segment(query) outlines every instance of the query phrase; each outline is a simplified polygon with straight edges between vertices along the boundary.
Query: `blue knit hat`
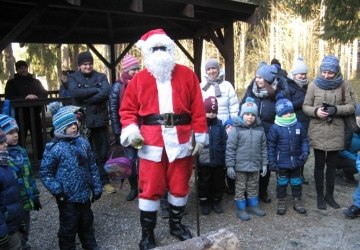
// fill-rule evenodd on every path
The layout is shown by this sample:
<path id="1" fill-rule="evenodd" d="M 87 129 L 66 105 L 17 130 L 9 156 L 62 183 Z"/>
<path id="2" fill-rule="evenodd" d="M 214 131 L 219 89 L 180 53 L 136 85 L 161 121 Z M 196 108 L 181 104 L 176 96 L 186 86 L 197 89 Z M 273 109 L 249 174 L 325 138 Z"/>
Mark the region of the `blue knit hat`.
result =
<path id="1" fill-rule="evenodd" d="M 292 75 L 303 74 L 307 74 L 308 72 L 308 68 L 304 61 L 303 57 L 298 57 L 295 62 L 293 66 L 291 71 Z"/>
<path id="2" fill-rule="evenodd" d="M 251 113 L 255 115 L 257 118 L 258 114 L 258 108 L 253 98 L 249 97 L 247 97 L 244 104 L 241 106 L 240 117 L 243 117 L 244 113 Z"/>
<path id="3" fill-rule="evenodd" d="M 10 132 L 11 130 L 15 129 L 19 130 L 18 125 L 15 119 L 7 115 L 1 114 L 0 115 L 0 127 L 3 131 L 6 134 Z"/>
<path id="4" fill-rule="evenodd" d="M 3 130 L 0 129 L 0 143 L 2 143 L 6 141 L 6 136 Z"/>
<path id="5" fill-rule="evenodd" d="M 276 99 L 277 99 L 276 106 L 276 115 L 279 117 L 283 116 L 285 114 L 290 113 L 294 113 L 294 110 L 293 105 L 290 100 L 289 100 L 285 98 L 281 95 L 278 95 Z"/>
<path id="6" fill-rule="evenodd" d="M 258 69 L 256 73 L 256 76 L 263 78 L 266 81 L 270 83 L 272 83 L 274 80 L 277 73 L 278 72 L 276 67 L 272 65 L 266 65 L 259 68 Z"/>
<path id="7" fill-rule="evenodd" d="M 320 71 L 330 71 L 336 74 L 340 71 L 340 67 L 338 58 L 332 55 L 327 55 L 329 56 L 325 56 L 322 61 L 320 67 Z"/>
<path id="8" fill-rule="evenodd" d="M 58 134 L 65 134 L 65 129 L 69 126 L 75 123 L 77 123 L 77 120 L 76 115 L 67 108 L 66 107 L 62 107 L 62 104 L 58 102 L 53 102 L 48 105 L 48 110 L 52 113 L 53 117 L 53 120 L 54 132 Z"/>

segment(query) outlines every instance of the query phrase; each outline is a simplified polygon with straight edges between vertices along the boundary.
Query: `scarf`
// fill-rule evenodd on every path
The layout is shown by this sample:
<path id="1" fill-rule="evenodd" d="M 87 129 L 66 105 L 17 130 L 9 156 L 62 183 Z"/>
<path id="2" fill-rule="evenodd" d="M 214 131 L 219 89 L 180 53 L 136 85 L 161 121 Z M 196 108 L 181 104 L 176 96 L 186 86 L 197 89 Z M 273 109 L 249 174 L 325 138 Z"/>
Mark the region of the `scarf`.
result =
<path id="1" fill-rule="evenodd" d="M 342 73 L 338 72 L 333 79 L 326 79 L 321 76 L 321 74 L 320 72 L 314 80 L 315 85 L 320 88 L 326 90 L 330 90 L 338 88 L 342 83 L 343 81 Z"/>
<path id="2" fill-rule="evenodd" d="M 309 80 L 307 78 L 302 80 L 297 79 L 293 79 L 293 80 L 297 85 L 303 89 L 304 87 L 308 85 Z"/>
<path id="3" fill-rule="evenodd" d="M 260 89 L 257 85 L 255 81 L 253 82 L 253 86 L 252 91 L 255 96 L 259 98 L 266 98 L 273 95 L 277 89 L 278 83 L 277 79 L 275 78 L 274 82 L 270 84 L 269 83 L 270 87 L 275 91 L 272 91 L 272 93 L 269 93 L 269 90 L 265 87 Z M 266 82 L 265 84 L 267 84 Z"/>
<path id="4" fill-rule="evenodd" d="M 9 157 L 8 155 L 8 151 L 6 150 L 2 150 L 4 151 L 0 151 L 0 165 L 3 166 L 8 166 Z"/>
<path id="5" fill-rule="evenodd" d="M 207 76 L 207 84 L 201 89 L 206 92 L 209 88 L 210 86 L 214 86 L 215 94 L 216 97 L 221 97 L 221 91 L 219 85 L 219 84 L 223 82 L 224 76 L 223 74 L 219 74 L 219 76 L 215 79 L 211 79 L 211 78 Z"/>
<path id="6" fill-rule="evenodd" d="M 127 86 L 129 82 L 133 77 L 128 74 L 130 73 L 126 72 L 122 72 L 121 75 L 121 82 L 125 84 L 125 86 Z"/>
<path id="7" fill-rule="evenodd" d="M 276 124 L 282 127 L 289 127 L 295 125 L 297 122 L 296 114 L 294 113 L 292 113 L 290 117 L 280 117 L 276 115 L 275 118 L 275 124 Z"/>

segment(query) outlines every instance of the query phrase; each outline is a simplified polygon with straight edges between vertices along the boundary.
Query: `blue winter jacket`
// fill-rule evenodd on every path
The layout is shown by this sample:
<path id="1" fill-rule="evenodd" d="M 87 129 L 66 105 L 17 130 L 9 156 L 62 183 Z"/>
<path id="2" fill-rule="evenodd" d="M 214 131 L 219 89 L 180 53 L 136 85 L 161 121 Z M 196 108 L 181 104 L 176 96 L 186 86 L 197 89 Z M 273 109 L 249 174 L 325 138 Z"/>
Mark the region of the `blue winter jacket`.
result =
<path id="1" fill-rule="evenodd" d="M 310 154 L 310 148 L 306 133 L 304 128 L 300 122 L 298 122 L 294 125 L 289 127 L 285 127 L 274 124 L 271 127 L 267 136 L 268 158 L 269 164 L 275 163 L 278 168 L 293 169 L 304 165 L 306 163 L 299 159 L 300 155 L 304 153 Z"/>
<path id="2" fill-rule="evenodd" d="M 74 138 L 56 138 L 45 146 L 46 147 L 40 168 L 40 178 L 45 187 L 46 187 L 53 196 L 63 193 L 67 201 L 72 202 L 85 203 L 89 200 L 92 193 L 97 195 L 102 193 L 102 185 L 98 168 L 95 161 L 89 142 L 81 136 Z"/>
<path id="3" fill-rule="evenodd" d="M 351 145 L 349 149 L 342 150 L 338 153 L 341 158 L 350 159 L 354 161 L 356 161 L 358 153 L 360 150 L 360 131 L 356 131 L 358 132 L 354 132 L 352 138 Z"/>
<path id="4" fill-rule="evenodd" d="M 16 180 L 10 167 L 6 166 L 0 166 L 0 237 L 4 237 L 5 235 L 14 233 L 20 229 L 20 227 L 24 220 L 24 212 L 17 181 Z"/>
<path id="5" fill-rule="evenodd" d="M 253 84 L 256 84 L 254 79 L 253 79 L 248 87 L 246 92 L 240 104 L 240 113 L 241 111 L 241 105 L 245 102 L 247 97 L 252 97 L 257 105 L 258 109 L 258 117 L 260 118 L 261 122 L 266 134 L 267 134 L 271 126 L 274 122 L 275 116 L 276 114 L 275 109 L 276 99 L 276 95 L 281 94 L 283 97 L 288 98 L 288 86 L 286 80 L 283 78 L 276 78 L 278 82 L 277 89 L 276 88 L 275 96 L 271 98 L 271 97 L 260 98 L 256 96 L 255 95 L 252 90 L 253 88 Z"/>
<path id="6" fill-rule="evenodd" d="M 205 146 L 203 150 L 199 154 L 199 164 L 202 165 L 214 167 L 217 166 L 225 166 L 225 159 L 226 141 L 227 135 L 224 127 L 220 119 L 216 119 L 207 123 L 208 124 L 209 144 Z"/>

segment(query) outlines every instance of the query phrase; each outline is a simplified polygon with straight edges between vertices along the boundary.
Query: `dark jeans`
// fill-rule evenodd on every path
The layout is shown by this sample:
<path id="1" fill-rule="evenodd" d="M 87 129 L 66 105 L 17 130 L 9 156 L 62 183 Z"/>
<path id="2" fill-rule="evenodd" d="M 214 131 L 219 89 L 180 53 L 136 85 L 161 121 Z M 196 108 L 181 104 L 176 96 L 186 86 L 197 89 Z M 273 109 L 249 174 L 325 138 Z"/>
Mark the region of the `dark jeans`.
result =
<path id="1" fill-rule="evenodd" d="M 107 160 L 108 155 L 110 147 L 109 142 L 109 137 L 108 128 L 106 127 L 99 127 L 97 128 L 89 128 L 91 132 L 90 138 L 89 139 L 91 143 L 92 148 L 95 154 L 96 163 L 97 163 L 99 170 L 102 183 L 104 185 L 109 183 L 109 177 L 108 175 L 103 168 L 104 164 Z"/>
<path id="2" fill-rule="evenodd" d="M 301 169 L 299 166 L 298 168 L 292 169 L 280 169 L 277 173 L 277 198 L 286 198 L 287 192 L 287 187 L 290 182 L 292 192 L 292 196 L 295 198 L 301 198 L 302 194 L 302 186 L 301 173 Z"/>
<path id="3" fill-rule="evenodd" d="M 325 176 L 326 180 L 326 193 L 333 195 L 334 190 L 336 171 L 336 165 L 337 167 L 339 157 L 338 154 L 339 151 L 323 151 L 318 149 L 314 149 L 315 162 L 314 175 L 315 183 L 318 196 L 319 195 L 323 195 L 324 193 L 324 175 L 325 163 L 326 165 L 326 172 Z"/>
<path id="4" fill-rule="evenodd" d="M 221 200 L 225 189 L 225 185 L 224 181 L 225 177 L 225 171 L 223 167 L 223 166 L 212 167 L 210 166 L 199 166 L 198 178 L 199 198 L 206 198 L 213 201 L 216 200 Z"/>
<path id="5" fill-rule="evenodd" d="M 76 234 L 78 234 L 83 249 L 92 250 L 99 249 L 95 237 L 93 225 L 94 219 L 93 213 L 91 209 L 91 204 L 89 200 L 86 204 L 79 203 L 65 202 L 58 202 L 60 226 L 58 233 L 60 250 L 76 250 Z"/>
<path id="6" fill-rule="evenodd" d="M 356 165 L 356 161 L 351 159 L 345 158 L 340 157 L 337 165 L 337 169 L 343 169 L 344 174 L 347 179 L 350 180 L 354 180 L 354 174 L 358 173 L 357 172 Z"/>

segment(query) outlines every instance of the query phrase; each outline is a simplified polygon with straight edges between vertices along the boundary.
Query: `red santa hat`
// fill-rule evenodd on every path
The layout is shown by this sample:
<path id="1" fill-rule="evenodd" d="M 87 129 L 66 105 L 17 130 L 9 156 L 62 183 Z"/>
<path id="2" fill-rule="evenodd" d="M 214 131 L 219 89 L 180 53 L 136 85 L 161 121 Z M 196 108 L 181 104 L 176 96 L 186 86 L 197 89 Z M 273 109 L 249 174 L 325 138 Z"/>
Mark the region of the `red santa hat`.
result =
<path id="1" fill-rule="evenodd" d="M 143 35 L 136 45 L 142 50 L 147 49 L 158 46 L 164 46 L 168 47 L 173 44 L 173 42 L 163 29 L 155 29 L 149 31 Z"/>

